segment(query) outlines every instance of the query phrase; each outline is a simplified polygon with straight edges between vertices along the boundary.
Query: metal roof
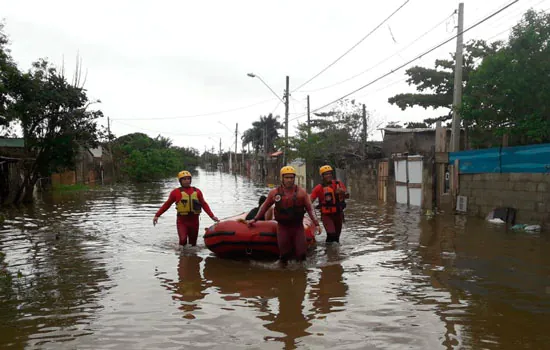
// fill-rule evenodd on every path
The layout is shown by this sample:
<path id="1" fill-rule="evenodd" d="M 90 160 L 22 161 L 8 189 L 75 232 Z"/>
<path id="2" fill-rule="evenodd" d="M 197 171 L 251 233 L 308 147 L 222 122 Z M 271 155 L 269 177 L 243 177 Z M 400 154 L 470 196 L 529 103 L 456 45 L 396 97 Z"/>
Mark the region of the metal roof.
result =
<path id="1" fill-rule="evenodd" d="M 432 128 L 382 128 L 381 130 L 386 131 L 384 132 L 404 133 L 411 133 L 430 132 L 435 132 L 436 129 Z"/>
<path id="2" fill-rule="evenodd" d="M 15 148 L 24 148 L 25 144 L 23 138 L 0 138 L 0 147 Z"/>

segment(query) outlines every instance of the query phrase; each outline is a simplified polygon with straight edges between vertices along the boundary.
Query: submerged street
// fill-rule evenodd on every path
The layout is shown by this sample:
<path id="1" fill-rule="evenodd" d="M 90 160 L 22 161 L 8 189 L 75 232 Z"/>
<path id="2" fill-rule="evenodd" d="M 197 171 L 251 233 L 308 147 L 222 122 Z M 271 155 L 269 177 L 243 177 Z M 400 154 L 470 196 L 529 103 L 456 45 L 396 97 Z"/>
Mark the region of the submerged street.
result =
<path id="1" fill-rule="evenodd" d="M 7 220 L 0 227 L 0 264 L 15 277 L 0 287 L 0 348 L 81 349 L 288 349 L 301 348 L 368 349 L 496 349 L 545 348 L 550 341 L 547 330 L 550 317 L 550 239 L 543 233 L 512 232 L 479 219 L 447 215 L 425 217 L 419 209 L 354 200 L 352 191 L 340 246 L 325 246 L 325 233 L 318 237 L 318 245 L 304 264 L 294 263 L 283 269 L 275 262 L 234 261 L 217 258 L 205 247 L 202 234 L 213 222 L 203 212 L 198 246 L 179 250 L 173 208 L 164 214 L 155 228 L 152 223 L 153 215 L 177 184 L 176 178 L 157 183 L 97 187 L 88 192 L 45 194 L 30 207 L 1 209 Z M 199 170 L 191 184 L 201 189 L 213 212 L 221 219 L 255 207 L 259 196 L 267 193 L 268 189 L 239 176 Z"/>

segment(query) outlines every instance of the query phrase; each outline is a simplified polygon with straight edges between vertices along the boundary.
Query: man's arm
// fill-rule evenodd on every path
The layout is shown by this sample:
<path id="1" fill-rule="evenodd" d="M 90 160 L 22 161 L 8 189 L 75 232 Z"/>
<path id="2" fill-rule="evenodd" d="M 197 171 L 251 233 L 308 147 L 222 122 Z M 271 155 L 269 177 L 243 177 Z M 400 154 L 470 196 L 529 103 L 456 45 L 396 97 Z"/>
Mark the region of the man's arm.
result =
<path id="1" fill-rule="evenodd" d="M 176 200 L 174 191 L 172 191 L 169 195 L 168 199 L 166 201 L 157 212 L 155 215 L 156 217 L 160 217 L 164 212 L 170 208 L 170 207 Z"/>
<path id="2" fill-rule="evenodd" d="M 345 185 L 342 181 L 339 181 L 338 188 L 337 186 L 336 193 L 341 194 L 339 193 L 343 193 L 344 194 L 344 198 L 349 198 L 349 194 Z"/>
<path id="3" fill-rule="evenodd" d="M 271 190 L 273 191 L 270 191 L 266 200 L 262 205 L 260 209 L 254 218 L 253 221 L 258 221 L 260 217 L 261 218 L 265 216 L 266 211 L 275 203 L 274 198 L 274 194 L 276 190 Z"/>
<path id="4" fill-rule="evenodd" d="M 304 197 L 305 197 L 305 207 L 308 214 L 311 219 L 316 226 L 319 226 L 319 223 L 313 210 L 312 205 L 310 199 L 305 190 L 302 189 Z"/>
<path id="5" fill-rule="evenodd" d="M 176 197 L 175 190 L 173 190 L 169 195 L 168 199 L 167 200 L 156 213 L 153 222 L 154 226 L 158 222 L 158 218 L 167 210 L 169 209 L 172 204 L 176 201 Z"/>
<path id="6" fill-rule="evenodd" d="M 320 188 L 323 188 L 319 185 L 318 185 L 314 187 L 310 196 L 310 200 L 312 204 L 316 199 L 320 197 L 319 192 Z"/>
<path id="7" fill-rule="evenodd" d="M 213 213 L 210 208 L 208 204 L 204 199 L 202 192 L 198 189 L 197 190 L 197 196 L 202 207 L 207 214 L 211 219 L 215 221 L 219 221 L 218 219 Z"/>

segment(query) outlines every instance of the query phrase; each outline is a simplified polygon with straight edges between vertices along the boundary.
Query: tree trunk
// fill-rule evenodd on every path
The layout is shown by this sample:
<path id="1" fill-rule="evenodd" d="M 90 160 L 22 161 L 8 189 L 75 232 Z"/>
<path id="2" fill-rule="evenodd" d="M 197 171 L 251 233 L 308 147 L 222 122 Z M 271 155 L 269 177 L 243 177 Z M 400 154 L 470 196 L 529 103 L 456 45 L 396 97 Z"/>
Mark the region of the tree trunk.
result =
<path id="1" fill-rule="evenodd" d="M 13 203 L 19 204 L 20 203 L 32 203 L 33 199 L 34 187 L 38 179 L 38 177 L 35 172 L 35 168 L 31 163 L 31 170 L 26 169 L 23 181 L 18 190 Z"/>
<path id="2" fill-rule="evenodd" d="M 24 196 L 22 200 L 23 203 L 32 203 L 34 199 L 34 195 L 33 197 L 34 191 L 34 187 L 36 183 L 36 181 L 30 181 L 25 187 Z"/>

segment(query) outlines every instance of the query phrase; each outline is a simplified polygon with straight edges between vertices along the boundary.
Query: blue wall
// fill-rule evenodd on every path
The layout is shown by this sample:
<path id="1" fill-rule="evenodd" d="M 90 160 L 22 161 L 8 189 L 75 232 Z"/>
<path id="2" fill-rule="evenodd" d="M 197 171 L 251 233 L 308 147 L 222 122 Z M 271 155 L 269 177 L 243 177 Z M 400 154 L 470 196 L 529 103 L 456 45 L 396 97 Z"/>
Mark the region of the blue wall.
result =
<path id="1" fill-rule="evenodd" d="M 536 145 L 476 150 L 449 153 L 449 160 L 452 165 L 457 158 L 459 161 L 459 172 L 463 174 L 488 173 L 546 173 L 550 174 L 550 144 Z"/>

